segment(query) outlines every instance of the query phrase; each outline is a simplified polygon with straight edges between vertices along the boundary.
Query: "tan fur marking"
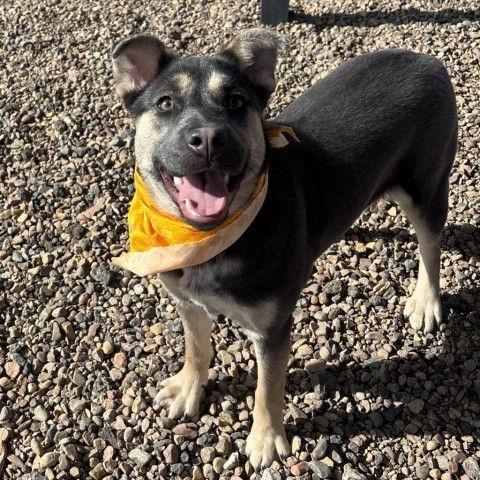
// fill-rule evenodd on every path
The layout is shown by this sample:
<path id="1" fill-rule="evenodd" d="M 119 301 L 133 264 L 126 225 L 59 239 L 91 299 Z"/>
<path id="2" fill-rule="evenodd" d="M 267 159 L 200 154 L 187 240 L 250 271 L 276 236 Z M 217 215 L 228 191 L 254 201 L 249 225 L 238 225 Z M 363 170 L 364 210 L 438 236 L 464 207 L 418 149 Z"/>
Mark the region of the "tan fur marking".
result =
<path id="1" fill-rule="evenodd" d="M 173 81 L 178 85 L 184 95 L 187 96 L 191 95 L 193 91 L 194 83 L 193 79 L 186 73 L 183 72 L 178 74 L 173 77 Z"/>
<path id="2" fill-rule="evenodd" d="M 226 76 L 217 71 L 213 71 L 209 78 L 208 83 L 208 89 L 212 96 L 215 97 L 221 95 L 221 89 L 224 84 L 225 84 Z"/>
<path id="3" fill-rule="evenodd" d="M 210 334 L 212 321 L 202 308 L 189 304 L 179 304 L 185 335 L 185 363 L 181 371 L 173 377 L 167 379 L 162 382 L 163 389 L 157 395 L 155 402 L 164 406 L 169 405 L 169 418 L 175 419 L 184 415 L 193 416 L 198 413 L 199 405 L 202 392 L 202 386 L 208 380 L 208 369 L 210 358 Z"/>
<path id="4" fill-rule="evenodd" d="M 179 215 L 179 209 L 161 182 L 148 176 L 147 172 L 152 170 L 151 164 L 158 142 L 165 134 L 158 126 L 155 120 L 155 114 L 147 110 L 136 122 L 135 155 L 139 170 L 146 185 L 156 204 L 162 207 L 163 210 L 174 215 Z"/>
<path id="5" fill-rule="evenodd" d="M 284 401 L 285 373 L 289 357 L 290 345 L 289 340 L 276 348 L 274 356 L 266 354 L 262 351 L 262 342 L 253 335 L 258 369 L 258 378 L 253 415 L 253 424 L 247 440 L 246 451 L 250 458 L 251 465 L 256 469 L 270 465 L 276 457 L 287 457 L 290 452 L 290 446 L 286 439 L 282 412 Z"/>

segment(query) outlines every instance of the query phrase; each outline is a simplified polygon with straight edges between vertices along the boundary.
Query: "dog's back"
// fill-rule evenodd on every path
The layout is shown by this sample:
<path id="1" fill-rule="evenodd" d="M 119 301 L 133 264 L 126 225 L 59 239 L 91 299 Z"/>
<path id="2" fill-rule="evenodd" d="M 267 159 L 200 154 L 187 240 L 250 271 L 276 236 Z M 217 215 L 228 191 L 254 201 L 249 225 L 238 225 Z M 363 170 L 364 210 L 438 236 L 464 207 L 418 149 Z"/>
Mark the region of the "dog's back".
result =
<path id="1" fill-rule="evenodd" d="M 442 63 L 430 56 L 395 49 L 370 53 L 348 61 L 309 89 L 289 106 L 274 121 L 292 126 L 301 140 L 300 144 L 295 146 L 299 153 L 291 158 L 291 163 L 301 164 L 310 173 L 300 177 L 317 201 L 309 205 L 310 232 L 319 239 L 319 253 L 342 234 L 369 203 L 389 191 L 401 189 L 407 193 L 415 204 L 423 204 L 440 183 L 445 184 L 455 155 L 457 134 L 457 121 L 455 97 L 447 72 Z"/>

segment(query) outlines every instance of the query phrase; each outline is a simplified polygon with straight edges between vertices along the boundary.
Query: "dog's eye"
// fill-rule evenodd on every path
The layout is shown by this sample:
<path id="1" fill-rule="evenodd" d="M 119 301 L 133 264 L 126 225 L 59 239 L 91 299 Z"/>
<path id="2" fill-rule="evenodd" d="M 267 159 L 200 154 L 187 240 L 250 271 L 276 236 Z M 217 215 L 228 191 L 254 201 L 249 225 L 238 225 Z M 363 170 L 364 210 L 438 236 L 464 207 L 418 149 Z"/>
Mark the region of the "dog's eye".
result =
<path id="1" fill-rule="evenodd" d="M 228 100 L 228 104 L 229 108 L 234 109 L 238 109 L 244 106 L 245 101 L 243 97 L 239 94 L 235 94 L 230 96 Z"/>
<path id="2" fill-rule="evenodd" d="M 173 109 L 175 105 L 175 104 L 171 97 L 166 96 L 159 98 L 158 104 L 157 104 L 159 109 L 163 111 L 168 111 Z"/>

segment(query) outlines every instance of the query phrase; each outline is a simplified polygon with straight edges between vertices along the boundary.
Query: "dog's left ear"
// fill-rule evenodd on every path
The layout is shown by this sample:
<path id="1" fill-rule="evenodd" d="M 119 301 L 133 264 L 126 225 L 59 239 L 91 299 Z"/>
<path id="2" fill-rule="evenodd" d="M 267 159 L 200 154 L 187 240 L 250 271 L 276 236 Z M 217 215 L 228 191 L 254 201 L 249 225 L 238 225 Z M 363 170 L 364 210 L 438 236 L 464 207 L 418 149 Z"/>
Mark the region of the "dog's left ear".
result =
<path id="1" fill-rule="evenodd" d="M 287 43 L 286 39 L 276 32 L 271 30 L 260 28 L 254 28 L 243 31 L 222 49 L 220 53 L 233 57 L 242 72 L 254 86 L 262 88 L 266 93 L 267 99 L 274 90 L 276 85 L 275 74 L 275 70 L 278 50 L 286 48 Z"/>
<path id="2" fill-rule="evenodd" d="M 111 54 L 112 58 L 113 74 L 116 85 L 117 94 L 121 97 L 127 107 L 128 107 L 136 93 L 140 92 L 158 73 L 160 69 L 166 66 L 174 56 L 172 52 L 166 48 L 162 42 L 153 36 L 147 35 L 137 35 L 120 42 L 112 47 Z"/>

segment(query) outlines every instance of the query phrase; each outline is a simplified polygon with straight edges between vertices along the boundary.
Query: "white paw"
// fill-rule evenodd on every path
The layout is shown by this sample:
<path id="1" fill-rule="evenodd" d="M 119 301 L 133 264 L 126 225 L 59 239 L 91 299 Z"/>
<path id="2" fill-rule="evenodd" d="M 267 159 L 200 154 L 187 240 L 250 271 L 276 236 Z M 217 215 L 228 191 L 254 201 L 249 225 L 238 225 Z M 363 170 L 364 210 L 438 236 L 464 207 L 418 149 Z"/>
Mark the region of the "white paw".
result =
<path id="1" fill-rule="evenodd" d="M 179 373 L 170 378 L 164 380 L 161 384 L 163 388 L 158 393 L 155 398 L 154 403 L 164 406 L 169 406 L 168 417 L 172 419 L 177 419 L 186 416 L 191 417 L 196 415 L 199 411 L 200 400 L 203 393 L 202 384 L 207 380 L 208 372 L 203 382 L 197 372 L 184 367 Z"/>
<path id="2" fill-rule="evenodd" d="M 269 467 L 276 458 L 285 459 L 290 453 L 290 446 L 286 439 L 284 426 L 281 420 L 279 425 L 273 425 L 266 422 L 255 420 L 252 427 L 252 430 L 247 439 L 246 448 L 246 453 L 249 457 L 249 460 L 255 470 L 262 468 Z"/>
<path id="3" fill-rule="evenodd" d="M 418 292 L 415 290 L 414 294 L 408 299 L 405 307 L 404 314 L 408 319 L 413 329 L 419 331 L 421 330 L 427 333 L 433 332 L 442 323 L 442 314 L 441 303 L 439 295 L 435 290 L 432 289 L 426 292 Z"/>

